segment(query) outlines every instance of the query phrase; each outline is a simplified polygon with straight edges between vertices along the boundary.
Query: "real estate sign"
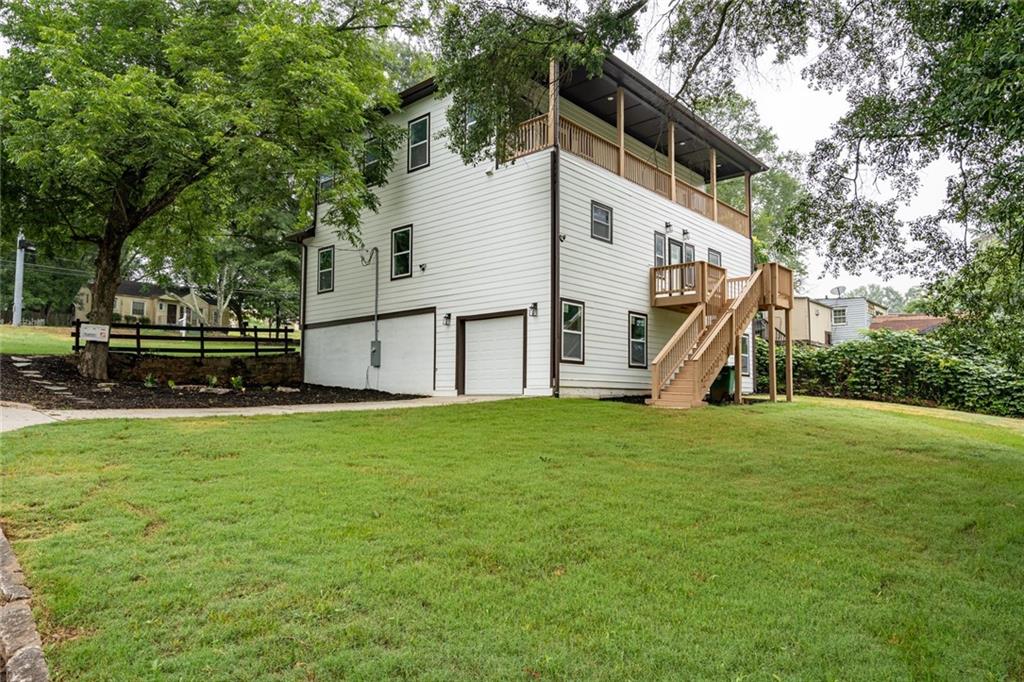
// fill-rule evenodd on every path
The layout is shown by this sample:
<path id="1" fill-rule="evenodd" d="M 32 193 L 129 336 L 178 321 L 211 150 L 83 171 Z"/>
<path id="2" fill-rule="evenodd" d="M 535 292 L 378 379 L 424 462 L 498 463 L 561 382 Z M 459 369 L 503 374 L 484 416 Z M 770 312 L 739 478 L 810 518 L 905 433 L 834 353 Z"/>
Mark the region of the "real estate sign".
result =
<path id="1" fill-rule="evenodd" d="M 91 342 L 109 343 L 109 326 L 98 324 L 82 324 L 80 328 L 80 340 L 84 342 Z"/>

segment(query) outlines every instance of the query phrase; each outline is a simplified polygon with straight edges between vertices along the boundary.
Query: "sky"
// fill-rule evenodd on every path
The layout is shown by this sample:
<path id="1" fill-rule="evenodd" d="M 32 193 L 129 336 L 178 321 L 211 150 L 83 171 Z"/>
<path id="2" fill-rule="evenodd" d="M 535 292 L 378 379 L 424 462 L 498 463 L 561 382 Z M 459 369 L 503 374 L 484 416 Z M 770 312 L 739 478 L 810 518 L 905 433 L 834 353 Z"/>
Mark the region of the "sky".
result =
<path id="1" fill-rule="evenodd" d="M 741 75 L 736 84 L 740 93 L 754 101 L 763 122 L 776 132 L 781 149 L 807 154 L 812 151 L 817 140 L 828 136 L 832 124 L 848 110 L 844 93 L 819 91 L 809 88 L 800 75 L 801 68 L 812 61 L 812 56 L 786 65 L 773 64 L 769 58 L 759 61 L 757 72 Z M 886 281 L 881 274 L 866 270 L 856 274 L 844 271 L 837 276 L 823 274 L 825 258 L 812 251 L 804 254 L 809 273 L 800 293 L 816 297 L 826 297 L 835 286 L 844 286 L 848 289 L 871 284 L 890 286 L 903 293 L 910 287 L 921 284 L 920 278 L 903 275 L 892 276 Z M 922 174 L 918 194 L 897 212 L 898 217 L 907 220 L 933 213 L 943 203 L 947 178 L 953 171 L 952 162 L 942 160 L 929 166 Z M 656 65 L 656 44 L 650 40 L 638 54 L 619 54 L 623 59 L 657 82 L 662 81 L 660 70 Z"/>

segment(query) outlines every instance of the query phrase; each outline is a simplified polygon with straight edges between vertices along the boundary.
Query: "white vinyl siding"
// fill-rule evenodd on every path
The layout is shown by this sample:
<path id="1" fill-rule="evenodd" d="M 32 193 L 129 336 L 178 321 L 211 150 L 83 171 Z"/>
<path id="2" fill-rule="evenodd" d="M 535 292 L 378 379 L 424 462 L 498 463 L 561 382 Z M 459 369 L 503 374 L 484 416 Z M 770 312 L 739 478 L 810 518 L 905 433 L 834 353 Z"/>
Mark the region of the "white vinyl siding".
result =
<path id="1" fill-rule="evenodd" d="M 871 306 L 865 298 L 834 298 L 814 299 L 819 303 L 831 308 L 832 337 L 831 339 L 832 345 L 864 337 L 870 325 L 872 317 L 870 310 Z"/>
<path id="2" fill-rule="evenodd" d="M 444 137 L 445 129 L 433 131 L 430 172 L 407 173 L 400 163 L 375 191 L 381 203 L 378 212 L 365 211 L 359 233 L 366 250 L 361 255 L 340 239 L 330 225 L 322 223 L 315 237 L 307 241 L 310 266 L 307 272 L 306 291 L 316 293 L 317 279 L 315 263 L 317 247 L 337 244 L 334 293 L 308 296 L 305 323 L 313 324 L 373 314 L 375 263 L 361 264 L 370 248 L 379 248 L 379 310 L 382 314 L 436 307 L 436 395 L 455 394 L 457 317 L 525 309 L 537 301 L 539 315 L 527 317 L 527 394 L 550 395 L 551 324 L 558 321 L 559 310 L 551 310 L 550 199 L 550 151 L 542 151 L 496 169 L 492 164 L 466 165 L 443 144 L 434 144 L 433 139 Z M 414 224 L 411 276 L 391 281 L 391 230 Z M 431 97 L 417 101 L 389 119 L 400 127 L 430 112 L 433 122 L 445 121 L 443 101 Z M 390 362 L 395 344 L 382 330 L 382 373 Z M 370 347 L 359 346 L 358 359 L 365 368 Z M 443 325 L 444 314 L 451 314 L 452 325 Z M 306 360 L 307 371 L 315 364 L 326 360 Z M 321 217 L 329 209 L 327 205 L 319 207 Z"/>
<path id="3" fill-rule="evenodd" d="M 562 395 L 650 391 L 650 369 L 628 367 L 623 357 L 629 344 L 627 318 L 628 312 L 648 313 L 648 356 L 653 359 L 687 316 L 683 313 L 650 307 L 649 272 L 657 256 L 651 244 L 666 222 L 672 223 L 673 231 L 666 236 L 681 242 L 682 229 L 687 231 L 686 243 L 703 255 L 709 247 L 719 251 L 730 278 L 750 275 L 751 241 L 732 231 L 571 154 L 561 154 L 560 167 L 561 198 L 560 231 L 567 237 L 561 245 L 561 294 L 564 299 L 586 301 L 586 355 L 584 364 L 562 363 L 559 374 Z M 590 238 L 590 201 L 596 196 L 613 209 L 618 228 L 612 246 Z M 691 253 L 684 245 L 678 255 L 684 259 Z M 750 378 L 744 379 L 744 391 L 752 391 Z"/>

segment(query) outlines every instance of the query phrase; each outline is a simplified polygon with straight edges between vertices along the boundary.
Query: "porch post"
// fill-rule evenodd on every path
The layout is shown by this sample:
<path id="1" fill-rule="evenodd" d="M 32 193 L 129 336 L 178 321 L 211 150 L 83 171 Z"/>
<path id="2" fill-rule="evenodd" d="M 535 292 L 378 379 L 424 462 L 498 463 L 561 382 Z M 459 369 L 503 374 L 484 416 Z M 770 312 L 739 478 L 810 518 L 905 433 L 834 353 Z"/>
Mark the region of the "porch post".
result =
<path id="1" fill-rule="evenodd" d="M 769 397 L 772 402 L 777 401 L 777 374 L 776 341 L 775 313 L 776 309 L 773 299 L 768 311 L 769 331 L 768 345 L 769 343 Z"/>
<path id="2" fill-rule="evenodd" d="M 668 160 L 670 180 L 669 192 L 671 201 L 676 202 L 676 179 L 675 156 L 675 129 L 674 122 L 669 119 L 668 138 Z"/>
<path id="3" fill-rule="evenodd" d="M 712 203 L 713 220 L 718 222 L 718 206 L 717 183 L 717 165 L 716 150 L 710 147 L 709 152 L 710 176 Z"/>
<path id="4" fill-rule="evenodd" d="M 744 174 L 746 207 L 747 211 L 747 236 L 752 237 L 752 202 L 751 179 L 751 173 L 747 170 Z"/>
<path id="5" fill-rule="evenodd" d="M 734 327 L 734 346 L 736 354 L 735 358 L 736 370 L 734 393 L 734 402 L 737 404 L 742 404 L 742 360 L 741 356 L 742 346 L 741 342 L 742 332 L 737 333 Z"/>
<path id="6" fill-rule="evenodd" d="M 793 356 L 792 352 L 791 317 L 791 309 L 787 308 L 784 313 L 785 319 L 785 332 L 786 336 L 785 343 L 785 365 L 786 387 L 786 402 L 792 402 L 794 389 L 793 384 L 793 368 L 792 364 Z"/>
<path id="7" fill-rule="evenodd" d="M 622 86 L 618 86 L 616 92 L 616 115 L 617 135 L 618 157 L 618 170 L 620 176 L 624 176 L 624 164 L 625 160 L 624 139 L 624 90 Z"/>
<path id="8" fill-rule="evenodd" d="M 549 97 L 548 112 L 548 146 L 554 146 L 558 138 L 559 106 L 559 63 L 555 60 L 551 60 L 549 66 L 549 82 L 548 93 Z"/>

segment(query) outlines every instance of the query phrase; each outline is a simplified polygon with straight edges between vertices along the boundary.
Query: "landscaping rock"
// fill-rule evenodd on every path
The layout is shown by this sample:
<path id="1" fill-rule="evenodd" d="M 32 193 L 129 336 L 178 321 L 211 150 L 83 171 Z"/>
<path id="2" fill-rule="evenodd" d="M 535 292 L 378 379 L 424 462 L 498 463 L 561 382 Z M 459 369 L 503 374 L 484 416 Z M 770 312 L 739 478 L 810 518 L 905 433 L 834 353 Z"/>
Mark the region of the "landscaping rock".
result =
<path id="1" fill-rule="evenodd" d="M 227 388 L 207 387 L 203 387 L 199 389 L 199 393 L 206 393 L 218 395 L 222 395 L 230 393 L 231 389 Z"/>
<path id="2" fill-rule="evenodd" d="M 7 682 L 48 682 L 48 671 L 41 649 L 41 641 L 33 619 L 30 603 L 31 592 L 24 583 L 24 575 L 7 539 L 0 528 L 0 680 Z"/>
<path id="3" fill-rule="evenodd" d="M 22 368 L 31 366 L 31 362 L 25 361 L 15 361 L 11 363 L 17 368 Z"/>
<path id="4" fill-rule="evenodd" d="M 92 389 L 94 393 L 109 393 L 113 390 L 109 387 L 100 387 Z"/>
<path id="5" fill-rule="evenodd" d="M 19 651 L 8 661 L 4 670 L 6 682 L 45 682 L 49 681 L 48 670 L 41 649 L 37 647 L 28 647 Z"/>
<path id="6" fill-rule="evenodd" d="M 11 360 L 14 362 L 24 362 L 26 363 L 31 362 L 31 359 L 27 357 L 17 356 L 11 356 Z"/>
<path id="7" fill-rule="evenodd" d="M 281 386 L 276 387 L 276 391 L 280 393 L 296 393 L 301 390 L 293 387 Z"/>
<path id="8" fill-rule="evenodd" d="M 113 387 L 117 385 L 115 382 L 99 382 L 95 385 L 99 388 L 109 388 Z"/>
<path id="9" fill-rule="evenodd" d="M 0 654 L 4 659 L 8 659 L 21 649 L 32 646 L 41 647 L 41 641 L 35 627 L 30 606 L 27 598 L 12 602 L 0 607 Z"/>
<path id="10" fill-rule="evenodd" d="M 63 392 L 69 390 L 67 386 L 47 384 L 44 384 L 43 387 L 48 390 L 56 392 Z"/>

